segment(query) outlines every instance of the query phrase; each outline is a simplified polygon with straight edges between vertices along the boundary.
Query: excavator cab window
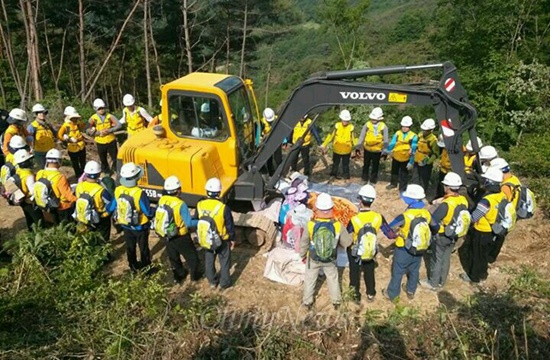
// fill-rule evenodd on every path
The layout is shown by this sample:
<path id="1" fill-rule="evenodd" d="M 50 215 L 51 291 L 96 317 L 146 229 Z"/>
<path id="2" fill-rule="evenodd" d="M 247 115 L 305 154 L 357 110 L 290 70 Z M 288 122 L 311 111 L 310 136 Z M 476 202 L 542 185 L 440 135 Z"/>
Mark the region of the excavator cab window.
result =
<path id="1" fill-rule="evenodd" d="M 177 136 L 184 137 L 203 138 L 213 140 L 224 141 L 228 136 L 228 128 L 227 123 L 223 116 L 222 107 L 221 103 L 219 99 L 195 94 L 179 93 L 181 92 L 174 93 L 170 92 L 169 97 L 170 127 Z"/>
<path id="2" fill-rule="evenodd" d="M 240 158 L 242 160 L 253 154 L 255 147 L 257 132 L 256 122 L 251 108 L 246 87 L 242 86 L 228 94 L 228 97 L 231 109 L 231 115 L 234 121 L 237 135 Z"/>

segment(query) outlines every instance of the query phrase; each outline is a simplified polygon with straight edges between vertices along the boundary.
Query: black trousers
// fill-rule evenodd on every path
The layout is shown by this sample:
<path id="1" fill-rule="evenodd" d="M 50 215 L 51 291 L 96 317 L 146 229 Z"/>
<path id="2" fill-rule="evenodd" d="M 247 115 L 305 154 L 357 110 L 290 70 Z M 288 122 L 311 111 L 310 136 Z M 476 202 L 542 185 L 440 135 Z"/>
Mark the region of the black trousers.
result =
<path id="1" fill-rule="evenodd" d="M 470 264 L 467 273 L 472 282 L 479 282 L 487 279 L 488 273 L 489 254 L 493 245 L 493 232 L 481 232 L 475 229 L 472 229 L 472 239 L 470 245 Z"/>
<path id="2" fill-rule="evenodd" d="M 488 262 L 491 263 L 497 262 L 496 261 L 501 250 L 506 237 L 506 235 L 497 235 L 491 245 L 491 248 L 489 254 Z"/>
<path id="3" fill-rule="evenodd" d="M 402 192 L 406 190 L 407 185 L 409 181 L 409 172 L 407 168 L 408 161 L 401 162 L 394 159 L 392 159 L 391 173 L 390 182 L 393 185 L 399 185 L 399 191 Z"/>
<path id="4" fill-rule="evenodd" d="M 126 246 L 126 250 L 129 266 L 132 271 L 136 271 L 142 268 L 149 266 L 151 263 L 150 251 L 148 242 L 149 236 L 149 229 L 137 230 L 132 230 L 124 228 L 123 231 L 123 238 L 125 242 Z M 139 246 L 140 252 L 140 262 L 137 261 L 136 250 L 136 245 Z"/>
<path id="5" fill-rule="evenodd" d="M 211 285 L 219 285 L 223 289 L 230 287 L 232 283 L 230 276 L 231 258 L 230 242 L 225 240 L 224 240 L 219 248 L 215 251 L 205 250 L 205 274 L 208 280 Z M 216 272 L 215 262 L 217 257 L 219 260 L 220 266 L 219 279 Z"/>
<path id="6" fill-rule="evenodd" d="M 362 178 L 364 181 L 368 181 L 373 184 L 376 184 L 378 179 L 379 168 L 381 156 L 381 152 L 371 152 L 364 149 L 364 162 L 362 172 Z M 371 164 L 372 166 L 372 172 L 371 169 Z"/>
<path id="7" fill-rule="evenodd" d="M 37 224 L 41 221 L 43 221 L 42 215 L 42 211 L 38 208 L 37 208 L 32 204 L 30 204 L 24 203 L 20 205 L 24 213 L 25 218 L 27 227 L 30 232 L 32 230 L 32 226 L 33 224 Z"/>
<path id="8" fill-rule="evenodd" d="M 106 244 L 110 242 L 111 228 L 111 218 L 112 217 L 108 216 L 106 217 L 102 217 L 100 218 L 100 222 L 98 224 L 94 225 L 94 230 L 98 232 L 101 236 L 103 240 Z"/>
<path id="9" fill-rule="evenodd" d="M 76 178 L 79 178 L 82 174 L 84 172 L 84 168 L 86 163 L 86 150 L 85 148 L 80 151 L 76 152 L 68 152 L 75 174 Z"/>
<path id="10" fill-rule="evenodd" d="M 272 176 L 279 165 L 281 164 L 282 160 L 282 150 L 281 146 L 279 146 L 272 156 L 268 159 L 266 164 L 268 172 L 269 175 Z"/>
<path id="11" fill-rule="evenodd" d="M 418 176 L 418 184 L 422 186 L 426 193 L 428 189 L 430 181 L 433 168 L 433 164 L 427 164 L 423 166 L 419 166 L 419 165 L 415 163 L 414 165 L 416 172 Z"/>
<path id="12" fill-rule="evenodd" d="M 340 154 L 333 153 L 333 159 L 332 170 L 330 174 L 332 176 L 337 176 L 338 174 L 338 169 L 341 161 L 342 164 L 343 170 L 343 176 L 346 180 L 350 178 L 350 165 L 349 167 L 351 154 L 340 155 Z"/>
<path id="13" fill-rule="evenodd" d="M 49 211 L 49 218 L 53 219 L 53 223 L 50 223 L 48 227 L 54 226 L 60 224 L 61 222 L 65 222 L 69 223 L 74 221 L 74 218 L 71 216 L 74 212 L 74 204 L 70 208 L 62 210 L 57 209 L 53 209 Z M 43 214 L 44 218 L 45 217 L 47 216 Z"/>
<path id="14" fill-rule="evenodd" d="M 310 146 L 308 145 L 309 146 L 304 146 L 299 149 L 299 153 L 293 161 L 291 165 L 291 170 L 293 171 L 297 171 L 298 169 L 298 161 L 300 155 L 302 158 L 303 163 L 304 167 L 304 175 L 309 176 L 311 171 L 310 166 Z"/>
<path id="15" fill-rule="evenodd" d="M 98 154 L 100 159 L 102 170 L 105 173 L 111 173 L 116 171 L 116 161 L 118 152 L 117 141 L 115 140 L 107 144 L 101 144 L 97 143 Z M 109 165 L 108 156 L 112 157 L 111 158 L 111 165 Z"/>
<path id="16" fill-rule="evenodd" d="M 178 236 L 166 242 L 166 249 L 169 260 L 172 267 L 174 278 L 176 281 L 180 281 L 184 280 L 188 273 L 190 273 L 191 281 L 196 281 L 200 279 L 199 262 L 198 254 L 194 244 L 189 234 L 182 236 Z M 181 256 L 183 256 L 189 268 L 189 272 L 182 266 Z"/>
<path id="17" fill-rule="evenodd" d="M 438 182 L 434 199 L 437 199 L 443 197 L 445 194 L 444 187 L 445 186 L 441 183 L 446 175 L 447 174 L 439 170 L 438 175 Z"/>
<path id="18" fill-rule="evenodd" d="M 360 279 L 361 269 L 363 272 L 363 278 L 365 283 L 367 295 L 372 296 L 376 296 L 375 283 L 375 265 L 376 265 L 374 260 L 366 261 L 362 261 L 361 263 L 357 263 L 356 259 L 351 254 L 351 247 L 348 247 L 347 251 L 349 263 L 350 279 L 350 285 L 354 290 L 355 299 L 359 300 L 361 299 L 360 286 Z"/>

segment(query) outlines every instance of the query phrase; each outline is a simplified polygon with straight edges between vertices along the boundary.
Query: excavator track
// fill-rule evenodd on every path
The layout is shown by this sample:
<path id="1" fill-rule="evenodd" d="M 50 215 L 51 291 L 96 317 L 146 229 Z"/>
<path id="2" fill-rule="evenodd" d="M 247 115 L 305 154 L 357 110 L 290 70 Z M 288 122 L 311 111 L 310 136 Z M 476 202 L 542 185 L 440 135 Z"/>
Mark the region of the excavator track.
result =
<path id="1" fill-rule="evenodd" d="M 250 213 L 244 213 L 232 212 L 233 217 L 237 233 L 237 241 L 239 242 L 246 241 L 252 245 L 257 247 L 268 252 L 273 246 L 277 236 L 277 229 L 272 220 L 262 214 Z"/>

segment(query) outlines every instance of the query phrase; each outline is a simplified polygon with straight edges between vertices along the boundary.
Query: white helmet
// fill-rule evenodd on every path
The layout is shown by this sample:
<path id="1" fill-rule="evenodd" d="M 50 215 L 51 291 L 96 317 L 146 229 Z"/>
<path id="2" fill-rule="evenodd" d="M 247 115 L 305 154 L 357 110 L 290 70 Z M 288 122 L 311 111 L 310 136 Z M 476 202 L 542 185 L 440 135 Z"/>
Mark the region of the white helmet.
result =
<path id="1" fill-rule="evenodd" d="M 339 115 L 340 120 L 345 121 L 350 121 L 351 119 L 351 115 L 349 111 L 349 110 L 344 109 L 346 110 L 342 110 Z"/>
<path id="2" fill-rule="evenodd" d="M 172 191 L 179 190 L 181 187 L 181 183 L 177 176 L 173 176 L 170 176 L 165 180 L 164 185 L 164 190 L 168 191 Z"/>
<path id="3" fill-rule="evenodd" d="M 28 145 L 27 144 L 24 138 L 18 135 L 14 135 L 10 140 L 9 143 L 9 147 L 11 147 L 13 149 L 21 149 Z"/>
<path id="4" fill-rule="evenodd" d="M 33 113 L 37 113 L 46 112 L 47 111 L 45 107 L 42 104 L 38 103 L 32 107 L 32 111 Z"/>
<path id="5" fill-rule="evenodd" d="M 376 192 L 375 188 L 371 185 L 367 184 L 362 187 L 361 188 L 358 194 L 360 198 L 361 197 L 364 198 L 373 199 L 373 201 L 376 197 Z"/>
<path id="6" fill-rule="evenodd" d="M 24 149 L 21 149 L 14 153 L 14 161 L 16 165 L 18 165 L 34 157 L 33 156 L 33 155 L 28 152 L 28 151 Z"/>
<path id="7" fill-rule="evenodd" d="M 378 107 L 375 107 L 371 112 L 369 116 L 370 119 L 375 120 L 383 120 L 383 112 L 382 108 Z"/>
<path id="8" fill-rule="evenodd" d="M 130 94 L 125 94 L 123 98 L 123 105 L 126 106 L 133 106 L 135 104 L 135 100 L 133 96 Z"/>
<path id="9" fill-rule="evenodd" d="M 46 154 L 46 159 L 58 162 L 62 159 L 61 153 L 60 151 L 54 148 L 52 149 L 50 149 Z"/>
<path id="10" fill-rule="evenodd" d="M 430 118 L 428 119 L 426 119 L 421 125 L 421 129 L 425 131 L 427 131 L 435 129 L 436 125 L 434 120 Z"/>
<path id="11" fill-rule="evenodd" d="M 480 149 L 479 156 L 481 160 L 489 160 L 494 159 L 498 157 L 498 154 L 496 150 L 493 146 L 487 145 L 488 146 L 484 146 Z"/>
<path id="12" fill-rule="evenodd" d="M 106 106 L 105 102 L 102 99 L 98 98 L 93 101 L 93 107 L 96 111 L 100 109 L 101 108 L 105 108 Z"/>
<path id="13" fill-rule="evenodd" d="M 408 184 L 406 190 L 401 194 L 405 197 L 411 198 L 412 199 L 421 200 L 425 198 L 425 192 L 421 185 L 415 184 Z"/>
<path id="14" fill-rule="evenodd" d="M 438 137 L 438 139 L 437 143 L 438 147 L 444 148 L 445 147 L 444 138 L 443 140 L 443 136 L 441 133 Z"/>
<path id="15" fill-rule="evenodd" d="M 330 195 L 326 193 L 322 193 L 317 197 L 315 205 L 318 210 L 325 211 L 332 209 L 334 205 L 332 199 Z"/>
<path id="16" fill-rule="evenodd" d="M 503 180 L 503 172 L 499 169 L 495 167 L 489 167 L 481 176 L 486 179 L 490 180 L 497 183 L 501 183 Z"/>
<path id="17" fill-rule="evenodd" d="M 466 150 L 472 153 L 473 149 L 472 143 L 470 138 L 466 146 Z M 483 147 L 483 144 L 480 138 L 478 137 L 477 136 L 477 141 L 478 145 L 480 148 Z"/>
<path id="18" fill-rule="evenodd" d="M 491 159 L 490 166 L 493 167 L 494 167 L 501 170 L 501 171 L 505 171 L 502 169 L 505 169 L 509 167 L 509 165 L 507 161 L 505 159 L 496 157 L 492 161 Z"/>
<path id="19" fill-rule="evenodd" d="M 85 173 L 89 175 L 96 175 L 101 173 L 101 167 L 99 163 L 97 162 L 92 160 L 92 161 L 87 162 L 84 169 L 84 173 Z"/>
<path id="20" fill-rule="evenodd" d="M 9 117 L 16 121 L 27 121 L 27 115 L 25 111 L 21 109 L 17 108 L 15 108 L 11 110 L 9 114 Z"/>
<path id="21" fill-rule="evenodd" d="M 64 112 L 64 116 L 68 116 L 78 112 L 76 110 L 73 106 L 67 106 L 66 108 L 65 106 Z"/>
<path id="22" fill-rule="evenodd" d="M 207 102 L 206 102 L 201 105 L 201 112 L 204 113 L 209 113 L 210 111 L 210 104 Z"/>
<path id="23" fill-rule="evenodd" d="M 275 118 L 275 114 L 273 110 L 273 109 L 269 108 L 264 109 L 263 113 L 263 117 L 267 120 L 265 121 L 272 122 Z"/>
<path id="24" fill-rule="evenodd" d="M 142 169 L 135 164 L 136 163 L 130 162 L 125 164 L 121 167 L 120 174 L 121 177 L 127 179 L 131 179 L 135 177 L 140 174 L 141 170 Z"/>
<path id="25" fill-rule="evenodd" d="M 208 192 L 215 193 L 220 193 L 222 189 L 222 185 L 220 180 L 218 178 L 214 177 L 215 178 L 211 178 L 206 182 L 205 186 L 205 190 Z"/>
<path id="26" fill-rule="evenodd" d="M 461 177 L 457 174 L 453 172 L 448 172 L 450 173 L 447 173 L 442 181 L 442 184 L 448 186 L 452 188 L 458 188 L 462 185 L 462 181 Z"/>
<path id="27" fill-rule="evenodd" d="M 401 121 L 400 124 L 402 127 L 408 127 L 412 126 L 413 122 L 413 119 L 409 116 L 404 116 Z"/>

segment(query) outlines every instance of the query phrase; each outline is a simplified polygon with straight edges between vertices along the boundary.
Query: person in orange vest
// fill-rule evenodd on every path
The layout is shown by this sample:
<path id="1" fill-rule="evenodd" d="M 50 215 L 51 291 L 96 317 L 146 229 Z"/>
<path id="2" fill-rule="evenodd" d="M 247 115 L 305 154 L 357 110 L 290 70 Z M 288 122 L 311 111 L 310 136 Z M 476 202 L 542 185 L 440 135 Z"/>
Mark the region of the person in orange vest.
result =
<path id="1" fill-rule="evenodd" d="M 305 134 L 307 130 L 312 122 L 313 121 L 306 116 L 302 118 L 294 128 L 292 132 L 289 137 L 290 141 L 284 146 L 294 145 L 300 138 L 305 137 L 297 155 L 293 160 L 291 164 L 291 171 L 297 171 L 298 167 L 298 154 L 302 157 L 304 168 L 304 175 L 309 176 L 311 172 L 310 159 L 311 138 L 312 134 L 320 146 L 323 143 L 320 137 L 316 126 L 312 124 L 311 130 L 306 134 Z"/>
<path id="2" fill-rule="evenodd" d="M 401 121 L 401 130 L 398 130 L 393 136 L 388 148 L 388 153 L 392 153 L 392 162 L 390 183 L 387 187 L 387 189 L 395 189 L 399 184 L 399 191 L 401 192 L 405 191 L 409 180 L 409 171 L 413 169 L 415 154 L 417 149 L 418 137 L 415 133 L 409 130 L 413 123 L 411 116 L 404 116 Z"/>
<path id="3" fill-rule="evenodd" d="M 350 169 L 349 165 L 352 151 L 356 144 L 356 139 L 354 133 L 354 126 L 350 124 L 351 118 L 351 113 L 347 110 L 342 110 L 339 115 L 341 122 L 336 123 L 333 131 L 326 137 L 324 142 L 321 147 L 323 153 L 326 153 L 328 144 L 332 143 L 333 147 L 333 163 L 330 175 L 338 178 L 338 169 L 341 161 L 343 168 L 343 179 L 350 179 Z"/>
<path id="4" fill-rule="evenodd" d="M 123 98 L 123 104 L 125 107 L 121 118 L 119 123 L 123 124 L 127 123 L 128 138 L 129 137 L 146 128 L 147 126 L 153 119 L 149 113 L 143 108 L 135 105 L 135 101 L 134 97 L 130 94 L 126 94 Z"/>
<path id="5" fill-rule="evenodd" d="M 74 108 L 70 109 L 65 109 L 70 111 L 66 114 L 66 116 L 64 123 L 60 128 L 58 134 L 59 139 L 67 144 L 67 150 L 77 179 L 83 174 L 86 163 L 86 145 L 82 133 L 84 126 L 84 124 L 80 122 L 81 117 Z"/>
<path id="6" fill-rule="evenodd" d="M 96 113 L 89 118 L 89 127 L 88 132 L 90 136 L 94 136 L 103 172 L 110 175 L 115 171 L 117 155 L 118 151 L 117 142 L 114 132 L 118 131 L 122 127 L 116 117 L 106 111 L 106 103 L 100 98 L 94 100 L 93 106 Z M 111 156 L 111 165 L 109 165 L 108 156 Z"/>
<path id="7" fill-rule="evenodd" d="M 388 147 L 388 128 L 382 120 L 384 118 L 382 109 L 380 107 L 376 107 L 370 112 L 369 119 L 363 127 L 357 144 L 356 151 L 358 154 L 363 148 L 363 153 L 364 161 L 362 173 L 362 178 L 365 182 L 369 182 L 372 184 L 376 184 L 378 179 L 379 167 L 382 151 Z M 372 171 L 369 171 L 372 164 Z"/>
<path id="8" fill-rule="evenodd" d="M 32 143 L 32 138 L 25 127 L 28 120 L 26 112 L 24 110 L 17 108 L 11 110 L 7 119 L 8 124 L 10 124 L 3 135 L 2 151 L 5 157 L 10 153 L 9 148 L 9 144 L 11 139 L 15 134 L 21 137 L 26 140 L 27 145 Z"/>
<path id="9" fill-rule="evenodd" d="M 35 115 L 35 120 L 28 126 L 27 130 L 33 140 L 31 146 L 33 148 L 34 158 L 39 169 L 43 169 L 45 165 L 45 154 L 51 149 L 55 147 L 56 135 L 55 137 L 56 132 L 52 126 L 47 120 L 48 110 L 41 104 L 38 103 L 33 106 L 32 111 Z"/>
<path id="10" fill-rule="evenodd" d="M 429 184 L 431 177 L 433 168 L 433 164 L 439 155 L 439 148 L 437 144 L 437 139 L 433 132 L 436 126 L 434 119 L 426 119 L 421 125 L 422 132 L 418 137 L 417 149 L 414 158 L 414 166 L 416 170 L 420 185 L 424 188 L 425 191 L 428 191 Z"/>

